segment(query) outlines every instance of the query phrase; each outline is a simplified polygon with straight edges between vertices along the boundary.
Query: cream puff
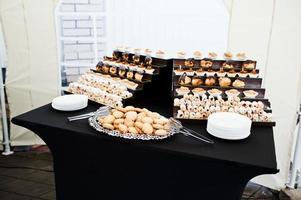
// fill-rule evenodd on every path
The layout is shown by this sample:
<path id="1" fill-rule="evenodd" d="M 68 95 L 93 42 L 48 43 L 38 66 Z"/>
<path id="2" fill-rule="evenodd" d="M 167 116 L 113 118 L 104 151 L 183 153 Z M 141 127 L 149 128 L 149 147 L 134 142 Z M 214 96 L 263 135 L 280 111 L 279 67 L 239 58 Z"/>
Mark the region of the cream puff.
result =
<path id="1" fill-rule="evenodd" d="M 223 78 L 219 78 L 219 83 L 220 87 L 229 87 L 231 84 L 231 79 L 227 77 L 221 77 Z"/>
<path id="2" fill-rule="evenodd" d="M 244 81 L 243 81 L 236 79 L 232 84 L 233 88 L 234 87 L 242 88 L 246 86 L 245 85 Z"/>

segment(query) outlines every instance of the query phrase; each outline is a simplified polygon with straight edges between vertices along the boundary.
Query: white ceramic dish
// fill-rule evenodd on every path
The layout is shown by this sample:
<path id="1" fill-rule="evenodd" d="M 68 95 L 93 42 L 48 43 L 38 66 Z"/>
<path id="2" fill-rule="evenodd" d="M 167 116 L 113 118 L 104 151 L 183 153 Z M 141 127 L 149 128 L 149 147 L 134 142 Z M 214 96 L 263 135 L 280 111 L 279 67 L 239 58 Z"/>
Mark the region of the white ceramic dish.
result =
<path id="1" fill-rule="evenodd" d="M 208 133 L 216 137 L 229 140 L 238 140 L 247 138 L 250 134 L 251 127 L 252 121 L 247 117 L 236 113 L 224 112 L 217 112 L 219 113 L 214 113 L 209 116 L 208 118 L 207 125 L 207 129 Z"/>
<path id="2" fill-rule="evenodd" d="M 73 111 L 82 109 L 88 106 L 88 97 L 85 95 L 73 94 L 69 94 L 71 95 L 66 95 L 54 98 L 52 101 L 52 107 L 57 110 L 64 111 Z"/>

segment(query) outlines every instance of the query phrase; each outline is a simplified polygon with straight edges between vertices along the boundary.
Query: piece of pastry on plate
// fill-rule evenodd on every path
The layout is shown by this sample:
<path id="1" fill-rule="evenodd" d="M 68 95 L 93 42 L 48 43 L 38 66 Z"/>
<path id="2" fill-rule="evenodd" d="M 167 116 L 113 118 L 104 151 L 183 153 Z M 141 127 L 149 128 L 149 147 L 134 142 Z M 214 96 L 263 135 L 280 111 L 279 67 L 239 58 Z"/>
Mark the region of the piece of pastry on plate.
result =
<path id="1" fill-rule="evenodd" d="M 214 96 L 212 97 L 217 97 L 221 95 L 222 93 L 222 91 L 214 88 L 215 89 L 208 90 L 209 95 Z"/>
<path id="2" fill-rule="evenodd" d="M 205 71 L 211 69 L 211 68 L 213 64 L 212 60 L 210 59 L 205 59 L 207 58 L 203 59 L 200 61 L 200 64 L 201 68 Z"/>
<path id="3" fill-rule="evenodd" d="M 179 77 L 178 82 L 180 85 L 187 85 L 191 83 L 191 78 L 186 75 L 188 74 L 184 73 Z"/>
<path id="4" fill-rule="evenodd" d="M 176 89 L 177 94 L 183 96 L 181 95 L 185 95 L 189 93 L 190 91 L 188 87 L 185 87 L 181 86 L 181 87 Z"/>
<path id="5" fill-rule="evenodd" d="M 226 73 L 221 67 L 220 70 L 217 72 L 216 73 L 218 77 L 222 77 L 226 76 Z"/>
<path id="6" fill-rule="evenodd" d="M 256 98 L 257 95 L 258 97 L 258 92 L 257 92 L 253 90 L 247 90 L 243 91 L 243 92 L 246 98 Z"/>
<path id="7" fill-rule="evenodd" d="M 259 76 L 256 70 L 254 69 L 255 70 L 251 70 L 253 71 L 249 73 L 249 77 L 252 78 L 258 78 Z"/>
<path id="8" fill-rule="evenodd" d="M 216 79 L 213 77 L 209 77 L 205 79 L 205 85 L 208 86 L 214 86 L 216 83 Z"/>
<path id="9" fill-rule="evenodd" d="M 233 88 L 234 87 L 241 88 L 245 87 L 245 85 L 244 81 L 237 79 L 232 83 Z"/>
<path id="10" fill-rule="evenodd" d="M 208 54 L 208 58 L 213 59 L 217 59 L 217 55 L 218 57 L 217 53 L 213 52 L 209 52 Z"/>
<path id="11" fill-rule="evenodd" d="M 127 52 L 123 52 L 122 55 L 122 60 L 127 63 L 129 62 L 129 53 Z"/>
<path id="12" fill-rule="evenodd" d="M 133 79 L 134 77 L 134 72 L 130 71 L 128 71 L 126 75 L 128 79 Z"/>
<path id="13" fill-rule="evenodd" d="M 224 58 L 227 60 L 231 60 L 233 56 L 234 55 L 230 52 L 225 52 L 224 54 Z"/>
<path id="14" fill-rule="evenodd" d="M 185 58 L 186 54 L 184 51 L 181 51 L 177 52 L 177 58 L 181 58 L 181 59 Z"/>
<path id="15" fill-rule="evenodd" d="M 195 59 L 201 59 L 202 57 L 202 53 L 199 51 L 195 51 L 193 54 Z"/>
<path id="16" fill-rule="evenodd" d="M 219 78 L 219 83 L 220 87 L 229 87 L 231 84 L 231 79 L 227 77 L 223 77 Z"/>
<path id="17" fill-rule="evenodd" d="M 156 57 L 160 58 L 164 58 L 165 52 L 160 50 L 159 49 L 156 53 Z"/>
<path id="18" fill-rule="evenodd" d="M 126 70 L 122 69 L 119 69 L 118 74 L 120 77 L 124 78 L 126 75 Z"/>
<path id="19" fill-rule="evenodd" d="M 251 60 L 246 60 L 245 62 L 244 60 L 243 66 L 243 70 L 249 72 L 250 72 L 255 69 L 256 62 Z"/>
<path id="20" fill-rule="evenodd" d="M 240 77 L 244 78 L 248 76 L 248 73 L 246 71 L 242 70 L 242 71 L 238 73 L 239 77 Z"/>
<path id="21" fill-rule="evenodd" d="M 246 58 L 246 54 L 244 52 L 240 52 L 236 54 L 236 58 L 239 60 L 245 60 Z"/>
<path id="22" fill-rule="evenodd" d="M 197 95 L 201 96 L 206 93 L 206 92 L 207 91 L 202 88 L 195 88 L 192 90 L 193 94 L 197 94 Z"/>
<path id="23" fill-rule="evenodd" d="M 235 89 L 232 89 L 225 91 L 225 94 L 229 97 L 236 97 L 241 93 L 237 90 Z"/>
<path id="24" fill-rule="evenodd" d="M 133 57 L 133 62 L 135 65 L 139 65 L 140 63 L 140 55 L 139 54 L 135 54 Z"/>
<path id="25" fill-rule="evenodd" d="M 117 68 L 115 67 L 110 67 L 109 72 L 114 75 L 118 74 L 117 73 Z"/>
<path id="26" fill-rule="evenodd" d="M 108 65 L 104 65 L 102 68 L 102 71 L 105 73 L 109 73 L 109 71 L 110 67 Z"/>
<path id="27" fill-rule="evenodd" d="M 189 58 L 184 61 L 184 66 L 187 67 L 191 68 L 194 67 L 194 58 Z"/>
<path id="28" fill-rule="evenodd" d="M 147 48 L 147 50 L 146 48 L 144 52 L 146 56 L 151 56 L 152 52 L 152 50 L 151 50 Z"/>
<path id="29" fill-rule="evenodd" d="M 223 70 L 227 72 L 228 72 L 234 69 L 234 67 L 232 63 L 230 62 L 224 62 L 222 66 Z"/>
<path id="30" fill-rule="evenodd" d="M 198 77 L 196 73 L 195 73 L 193 77 L 191 82 L 192 86 L 201 86 L 199 85 L 203 84 L 203 80 L 199 77 Z"/>
<path id="31" fill-rule="evenodd" d="M 142 82 L 143 76 L 143 74 L 139 73 L 135 73 L 134 77 L 136 78 L 134 79 L 140 82 Z"/>
<path id="32" fill-rule="evenodd" d="M 236 77 L 237 73 L 233 70 L 232 70 L 228 72 L 227 71 L 227 76 L 232 78 L 235 77 Z"/>

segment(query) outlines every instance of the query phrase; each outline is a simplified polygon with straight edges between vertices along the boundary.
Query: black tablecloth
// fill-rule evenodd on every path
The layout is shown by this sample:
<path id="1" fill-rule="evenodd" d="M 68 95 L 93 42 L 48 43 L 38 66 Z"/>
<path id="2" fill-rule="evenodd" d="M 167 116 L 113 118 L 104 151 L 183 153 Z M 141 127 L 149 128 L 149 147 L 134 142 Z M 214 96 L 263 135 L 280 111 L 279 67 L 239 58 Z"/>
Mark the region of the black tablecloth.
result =
<path id="1" fill-rule="evenodd" d="M 251 136 L 246 139 L 239 141 L 227 141 L 211 137 L 206 133 L 205 125 L 197 124 L 187 126 L 215 140 L 215 145 L 208 145 L 191 138 L 178 134 L 171 138 L 160 141 L 133 141 L 109 136 L 97 132 L 89 126 L 87 120 L 68 122 L 66 117 L 97 110 L 98 106 L 93 103 L 81 111 L 71 112 L 61 112 L 52 109 L 50 104 L 13 118 L 13 123 L 27 128 L 33 131 L 41 137 L 49 147 L 53 155 L 57 196 L 57 199 L 102 199 L 106 200 L 111 199 L 201 199 L 207 200 L 216 199 L 239 199 L 247 182 L 256 175 L 277 173 L 277 168 L 272 127 L 253 127 Z"/>

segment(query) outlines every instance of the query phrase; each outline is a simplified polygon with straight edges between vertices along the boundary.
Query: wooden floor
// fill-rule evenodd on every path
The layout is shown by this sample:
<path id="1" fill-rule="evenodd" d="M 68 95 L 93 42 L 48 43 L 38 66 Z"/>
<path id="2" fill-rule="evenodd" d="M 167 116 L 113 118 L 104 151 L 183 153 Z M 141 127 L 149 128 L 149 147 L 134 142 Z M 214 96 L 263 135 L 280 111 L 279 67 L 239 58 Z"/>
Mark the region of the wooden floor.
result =
<path id="1" fill-rule="evenodd" d="M 8 156 L 4 156 L 0 155 L 0 200 L 55 200 L 55 192 L 54 175 L 52 165 L 52 158 L 50 153 L 44 147 L 44 150 L 24 152 L 18 152 Z M 246 188 L 242 198 L 244 200 L 256 200 L 278 200 L 278 193 L 270 190 L 264 187 L 250 182 Z"/>

